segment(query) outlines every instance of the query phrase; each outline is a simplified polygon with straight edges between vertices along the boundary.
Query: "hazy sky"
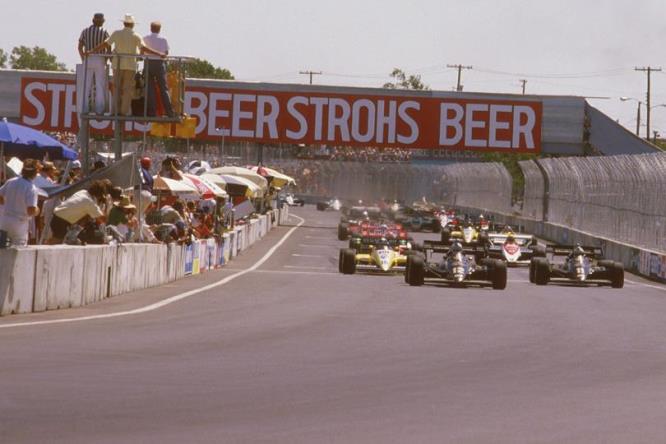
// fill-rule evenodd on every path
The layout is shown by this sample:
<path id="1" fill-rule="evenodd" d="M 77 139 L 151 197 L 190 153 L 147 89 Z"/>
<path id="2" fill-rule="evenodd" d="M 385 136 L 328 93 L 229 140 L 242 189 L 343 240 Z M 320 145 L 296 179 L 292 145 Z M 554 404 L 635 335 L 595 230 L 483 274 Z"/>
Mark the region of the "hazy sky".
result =
<path id="1" fill-rule="evenodd" d="M 104 12 L 107 18 L 106 27 L 111 31 L 121 27 L 121 17 L 127 12 L 133 13 L 139 23 L 136 28 L 140 34 L 148 34 L 149 22 L 158 18 L 163 24 L 162 34 L 169 39 L 172 54 L 197 56 L 229 69 L 240 80 L 297 83 L 307 83 L 307 77 L 298 74 L 298 70 L 311 69 L 325 73 L 315 77 L 315 83 L 337 85 L 382 86 L 394 66 L 420 76 L 432 89 L 449 90 L 455 85 L 456 73 L 445 65 L 461 63 L 475 67 L 462 75 L 465 91 L 520 93 L 520 79 L 527 79 L 527 93 L 611 97 L 607 99 L 590 99 L 591 103 L 631 129 L 635 129 L 636 102 L 620 102 L 619 96 L 645 98 L 646 74 L 633 71 L 635 66 L 666 66 L 666 1 L 660 0 L 443 0 L 405 1 L 383 0 L 341 0 L 326 2 L 311 0 L 162 0 L 158 1 L 0 0 L 4 13 L 0 33 L 0 47 L 7 51 L 16 45 L 41 46 L 53 53 L 71 69 L 78 60 L 76 45 L 81 29 L 88 25 L 94 12 Z M 653 74 L 653 105 L 666 104 L 666 72 Z M 652 126 L 666 136 L 666 107 L 654 107 Z"/>

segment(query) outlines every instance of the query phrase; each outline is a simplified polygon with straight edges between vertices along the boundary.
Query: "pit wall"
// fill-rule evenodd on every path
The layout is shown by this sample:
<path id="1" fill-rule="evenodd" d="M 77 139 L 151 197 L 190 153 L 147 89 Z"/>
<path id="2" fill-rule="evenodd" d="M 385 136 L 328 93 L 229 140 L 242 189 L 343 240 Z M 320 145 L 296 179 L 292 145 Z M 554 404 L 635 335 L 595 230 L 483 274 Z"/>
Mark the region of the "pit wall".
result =
<path id="1" fill-rule="evenodd" d="M 166 284 L 190 275 L 195 275 L 222 267 L 262 238 L 277 225 L 287 223 L 289 209 L 285 207 L 250 220 L 247 224 L 237 226 L 219 239 L 198 240 L 187 246 L 172 244 L 125 244 L 114 246 L 101 245 L 89 246 L 38 246 L 23 248 L 0 249 L 0 315 L 37 312 L 83 306 L 129 292 Z"/>
<path id="2" fill-rule="evenodd" d="M 633 272 L 651 279 L 666 283 L 666 254 L 613 240 L 589 233 L 573 229 L 566 226 L 508 214 L 496 212 L 486 209 L 456 206 L 458 211 L 472 215 L 483 214 L 493 216 L 496 222 L 510 225 L 515 229 L 519 228 L 542 239 L 559 244 L 571 245 L 578 244 L 592 246 L 600 246 L 603 251 L 605 258 L 623 263 L 626 270 Z"/>

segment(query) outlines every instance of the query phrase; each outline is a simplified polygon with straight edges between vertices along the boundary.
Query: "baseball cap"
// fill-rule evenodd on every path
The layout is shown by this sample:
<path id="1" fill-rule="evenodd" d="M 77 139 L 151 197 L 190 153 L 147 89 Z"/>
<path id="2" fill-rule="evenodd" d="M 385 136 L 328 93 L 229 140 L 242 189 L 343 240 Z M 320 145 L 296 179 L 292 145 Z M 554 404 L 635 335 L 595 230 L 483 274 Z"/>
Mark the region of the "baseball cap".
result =
<path id="1" fill-rule="evenodd" d="M 78 160 L 73 160 L 71 166 L 72 169 L 77 168 L 81 168 L 82 166 L 80 161 Z"/>

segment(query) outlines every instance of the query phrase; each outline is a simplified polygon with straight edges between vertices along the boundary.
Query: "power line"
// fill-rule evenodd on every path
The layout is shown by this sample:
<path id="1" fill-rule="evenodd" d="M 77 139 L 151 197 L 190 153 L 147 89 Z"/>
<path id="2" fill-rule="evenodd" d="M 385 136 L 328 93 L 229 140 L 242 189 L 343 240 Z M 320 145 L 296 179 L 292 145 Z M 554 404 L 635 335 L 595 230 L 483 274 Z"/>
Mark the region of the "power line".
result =
<path id="1" fill-rule="evenodd" d="M 647 124 L 646 133 L 646 138 L 649 142 L 650 138 L 650 133 L 651 101 L 651 72 L 660 72 L 663 70 L 660 68 L 653 68 L 650 66 L 645 67 L 636 67 L 634 71 L 647 72 L 647 82 L 646 105 L 647 109 L 646 118 L 646 126 Z"/>
<path id="2" fill-rule="evenodd" d="M 312 85 L 313 83 L 313 76 L 316 75 L 322 75 L 322 72 L 320 71 L 313 71 L 310 70 L 306 71 L 299 71 L 299 74 L 308 75 L 309 75 L 309 84 Z"/>
<path id="3" fill-rule="evenodd" d="M 461 73 L 463 69 L 467 69 L 470 70 L 474 68 L 471 66 L 465 66 L 460 64 L 454 65 L 450 64 L 446 64 L 447 68 L 454 68 L 458 70 L 456 91 L 461 92 L 462 92 L 463 87 L 461 83 Z"/>

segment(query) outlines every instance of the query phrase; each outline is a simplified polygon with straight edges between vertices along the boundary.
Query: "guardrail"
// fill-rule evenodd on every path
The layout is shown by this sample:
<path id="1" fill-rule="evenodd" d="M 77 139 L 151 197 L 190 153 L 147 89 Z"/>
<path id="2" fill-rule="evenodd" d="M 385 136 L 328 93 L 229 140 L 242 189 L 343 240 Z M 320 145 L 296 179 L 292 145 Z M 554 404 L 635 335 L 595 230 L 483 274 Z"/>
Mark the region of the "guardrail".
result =
<path id="1" fill-rule="evenodd" d="M 88 246 L 42 246 L 19 248 L 0 249 L 0 315 L 36 312 L 82 306 L 125 293 L 163 284 L 221 267 L 262 238 L 274 227 L 288 219 L 288 207 L 278 210 L 274 210 L 232 230 L 219 239 L 198 240 L 189 245 L 163 244 L 132 244 Z"/>

